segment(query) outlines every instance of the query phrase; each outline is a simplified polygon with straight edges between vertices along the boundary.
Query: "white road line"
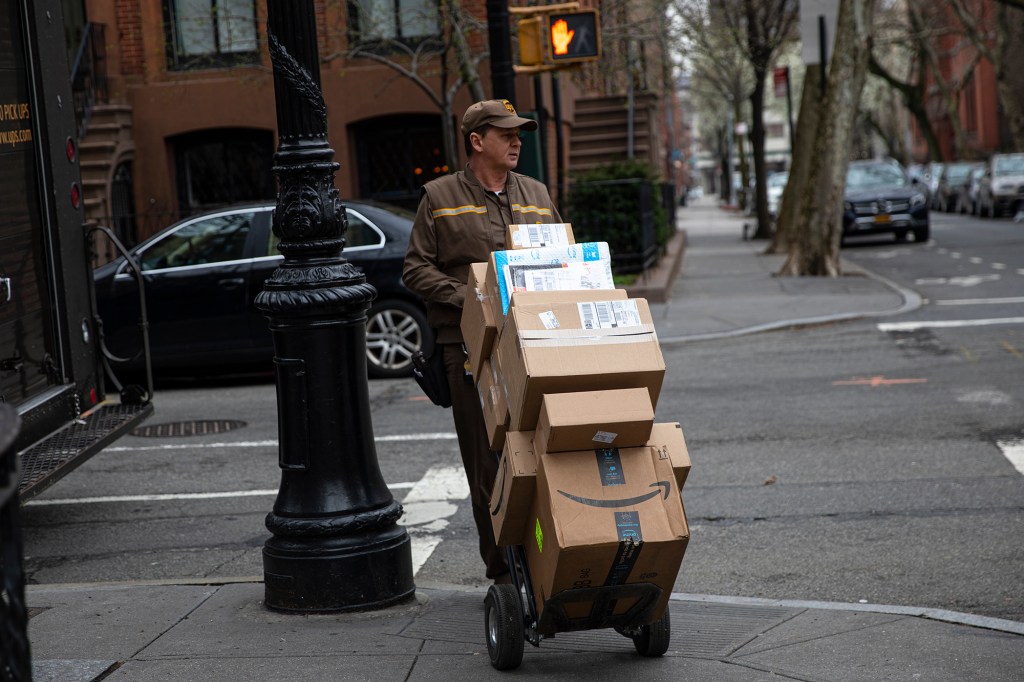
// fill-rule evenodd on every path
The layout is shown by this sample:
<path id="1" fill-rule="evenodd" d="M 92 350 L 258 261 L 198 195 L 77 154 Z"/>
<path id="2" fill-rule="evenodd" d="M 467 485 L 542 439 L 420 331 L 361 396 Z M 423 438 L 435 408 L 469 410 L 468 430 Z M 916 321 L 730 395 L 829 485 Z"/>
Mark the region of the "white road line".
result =
<path id="1" fill-rule="evenodd" d="M 149 446 L 117 446 L 104 448 L 103 452 L 123 452 L 218 448 L 237 448 L 278 447 L 278 440 L 274 439 L 267 440 L 227 442 L 177 444 L 165 444 Z M 409 434 L 375 437 L 375 442 L 391 442 L 441 440 L 454 440 L 458 436 L 453 432 L 434 432 L 430 433 Z"/>
<path id="2" fill-rule="evenodd" d="M 990 265 L 993 269 L 1002 270 L 1006 268 L 1006 265 L 1002 263 L 991 263 Z"/>
<path id="3" fill-rule="evenodd" d="M 413 575 L 417 573 L 443 539 L 443 531 L 448 527 L 448 518 L 455 514 L 458 508 L 457 503 L 469 497 L 469 488 L 462 467 L 435 466 L 428 470 L 422 479 L 415 484 L 402 501 L 405 513 L 400 523 L 405 526 L 410 536 L 412 553 Z"/>
<path id="4" fill-rule="evenodd" d="M 148 494 L 116 496 L 105 496 L 78 498 L 34 499 L 26 502 L 24 506 L 52 506 L 84 504 L 163 501 L 216 499 L 267 496 L 275 496 L 279 490 L 273 490 L 253 490 L 198 493 L 182 493 Z M 390 490 L 400 490 L 414 487 L 414 482 L 388 484 Z"/>
<path id="5" fill-rule="evenodd" d="M 1013 440 L 1011 441 L 999 441 L 996 443 L 1006 457 L 1018 472 L 1024 475 L 1024 440 Z"/>
<path id="6" fill-rule="evenodd" d="M 979 257 L 969 257 L 969 262 L 973 264 L 979 264 L 983 262 L 983 259 Z"/>
<path id="7" fill-rule="evenodd" d="M 1003 304 L 1024 303 L 1024 297 L 1006 297 L 1008 298 L 966 299 L 962 299 L 940 300 L 933 302 L 937 305 L 972 305 L 995 304 Z"/>
<path id="8" fill-rule="evenodd" d="M 886 323 L 877 324 L 877 329 L 884 332 L 897 331 L 914 331 L 926 328 L 950 328 L 997 325 L 1010 324 L 1024 324 L 1024 317 L 1013 317 L 1011 318 L 1000 318 L 969 320 L 956 320 Z"/>

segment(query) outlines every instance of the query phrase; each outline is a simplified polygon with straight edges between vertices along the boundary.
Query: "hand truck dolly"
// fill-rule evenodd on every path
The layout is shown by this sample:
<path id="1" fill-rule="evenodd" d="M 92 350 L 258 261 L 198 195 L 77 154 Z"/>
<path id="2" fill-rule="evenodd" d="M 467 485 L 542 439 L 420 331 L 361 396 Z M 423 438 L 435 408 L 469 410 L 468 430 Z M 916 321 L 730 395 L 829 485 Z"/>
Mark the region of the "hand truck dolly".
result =
<path id="1" fill-rule="evenodd" d="M 492 666 L 499 670 L 515 669 L 521 664 L 526 640 L 538 648 L 542 639 L 555 637 L 555 633 L 606 628 L 613 628 L 622 635 L 631 638 L 638 653 L 645 657 L 659 657 L 668 650 L 670 639 L 670 615 L 667 608 L 659 620 L 648 622 L 663 593 L 662 588 L 650 583 L 641 583 L 570 589 L 560 592 L 544 603 L 540 619 L 523 546 L 517 545 L 506 548 L 512 583 L 491 585 L 485 598 L 485 629 L 487 649 Z M 591 604 L 590 614 L 584 617 L 569 617 L 567 606 L 580 603 Z M 624 599 L 637 600 L 628 610 L 620 614 L 613 614 L 615 602 Z"/>

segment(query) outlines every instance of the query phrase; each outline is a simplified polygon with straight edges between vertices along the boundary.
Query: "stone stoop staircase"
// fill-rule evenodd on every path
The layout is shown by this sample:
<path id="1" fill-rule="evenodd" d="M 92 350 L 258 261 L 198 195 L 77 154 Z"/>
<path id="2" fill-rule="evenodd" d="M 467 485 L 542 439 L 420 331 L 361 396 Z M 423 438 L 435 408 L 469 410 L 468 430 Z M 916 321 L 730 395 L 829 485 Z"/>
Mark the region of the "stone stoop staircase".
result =
<path id="1" fill-rule="evenodd" d="M 618 160 L 627 159 L 628 141 L 628 102 L 625 94 L 615 96 L 585 97 L 575 100 L 575 120 L 572 128 L 570 150 L 570 171 L 588 170 Z M 648 162 L 656 168 L 660 165 L 659 150 L 658 99 L 656 95 L 641 93 L 634 97 L 633 143 L 634 159 Z"/>
<path id="2" fill-rule="evenodd" d="M 126 104 L 99 104 L 92 110 L 85 136 L 79 142 L 79 153 L 85 214 L 88 224 L 109 224 L 113 210 L 110 197 L 113 175 L 117 165 L 123 161 L 130 160 L 134 155 L 134 145 L 132 137 L 132 107 Z M 99 259 L 97 266 L 114 258 L 113 248 L 103 234 L 97 234 L 95 240 Z"/>

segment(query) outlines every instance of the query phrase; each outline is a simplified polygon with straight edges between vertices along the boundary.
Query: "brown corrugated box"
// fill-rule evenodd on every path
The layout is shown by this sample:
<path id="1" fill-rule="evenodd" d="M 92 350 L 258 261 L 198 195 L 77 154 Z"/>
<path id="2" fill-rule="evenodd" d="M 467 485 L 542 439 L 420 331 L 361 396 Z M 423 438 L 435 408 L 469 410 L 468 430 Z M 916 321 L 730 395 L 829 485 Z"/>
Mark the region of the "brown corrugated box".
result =
<path id="1" fill-rule="evenodd" d="M 645 387 L 613 390 L 566 393 L 551 393 L 543 395 L 535 436 L 535 451 L 549 453 L 613 447 L 633 447 L 647 444 L 652 432 L 654 413 L 649 391 Z"/>
<path id="2" fill-rule="evenodd" d="M 661 618 L 673 587 L 689 540 L 689 529 L 670 461 L 660 457 L 653 447 L 595 450 L 540 455 L 537 459 L 536 495 L 523 543 L 540 613 L 551 598 L 567 589 L 649 583 L 661 588 L 661 596 L 647 622 Z M 586 618 L 593 606 L 585 602 L 566 608 L 569 618 Z M 611 609 L 616 616 L 635 606 L 636 599 L 619 599 Z"/>
<path id="3" fill-rule="evenodd" d="M 504 389 L 500 377 L 500 370 L 498 366 L 496 356 L 483 360 L 480 370 L 480 377 L 477 385 L 477 389 L 480 400 L 490 449 L 497 451 L 501 450 L 504 443 L 509 421 L 508 407 Z"/>
<path id="4" fill-rule="evenodd" d="M 532 508 L 536 485 L 537 462 L 532 446 L 533 432 L 508 432 L 494 485 L 491 493 L 489 509 L 496 543 L 500 546 L 520 544 L 523 540 L 527 522 Z"/>
<path id="5" fill-rule="evenodd" d="M 660 454 L 659 459 L 668 459 L 672 467 L 678 487 L 682 490 L 691 468 L 691 461 L 685 441 L 683 430 L 678 422 L 670 423 L 657 423 L 653 425 L 652 432 L 647 444 L 657 450 Z"/>
<path id="6" fill-rule="evenodd" d="M 554 223 L 544 224 L 538 223 L 536 224 L 523 224 L 507 225 L 505 239 L 506 249 L 522 249 L 564 244 L 576 244 L 570 223 Z"/>
<path id="7" fill-rule="evenodd" d="M 470 369 L 475 381 L 479 381 L 481 362 L 490 356 L 497 336 L 497 327 L 494 315 L 494 308 L 485 287 L 487 262 L 471 263 L 467 282 L 460 326 L 465 346 L 469 357 Z"/>
<path id="8" fill-rule="evenodd" d="M 639 324 L 599 329 L 585 329 L 578 302 L 555 302 L 543 304 L 518 304 L 510 308 L 497 348 L 511 418 L 509 430 L 519 431 L 536 429 L 543 394 L 646 387 L 655 408 L 664 378 L 665 365 L 646 299 L 628 299 L 621 304 L 633 303 Z"/>

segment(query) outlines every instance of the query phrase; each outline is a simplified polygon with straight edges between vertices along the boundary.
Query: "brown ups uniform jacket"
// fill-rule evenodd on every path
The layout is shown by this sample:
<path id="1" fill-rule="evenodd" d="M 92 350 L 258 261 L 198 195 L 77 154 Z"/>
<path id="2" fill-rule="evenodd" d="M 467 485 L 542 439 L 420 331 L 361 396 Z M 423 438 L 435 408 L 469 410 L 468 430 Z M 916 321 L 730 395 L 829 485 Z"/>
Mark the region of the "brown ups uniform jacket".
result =
<path id="1" fill-rule="evenodd" d="M 562 222 L 544 185 L 529 177 L 513 172 L 509 173 L 505 191 L 500 196 L 485 190 L 467 165 L 465 170 L 433 180 L 425 185 L 412 232 L 403 271 L 404 284 L 425 301 L 430 325 L 437 330 L 439 343 L 462 343 L 460 321 L 470 263 L 487 262 L 492 251 L 505 249 L 505 233 L 508 224 Z"/>

